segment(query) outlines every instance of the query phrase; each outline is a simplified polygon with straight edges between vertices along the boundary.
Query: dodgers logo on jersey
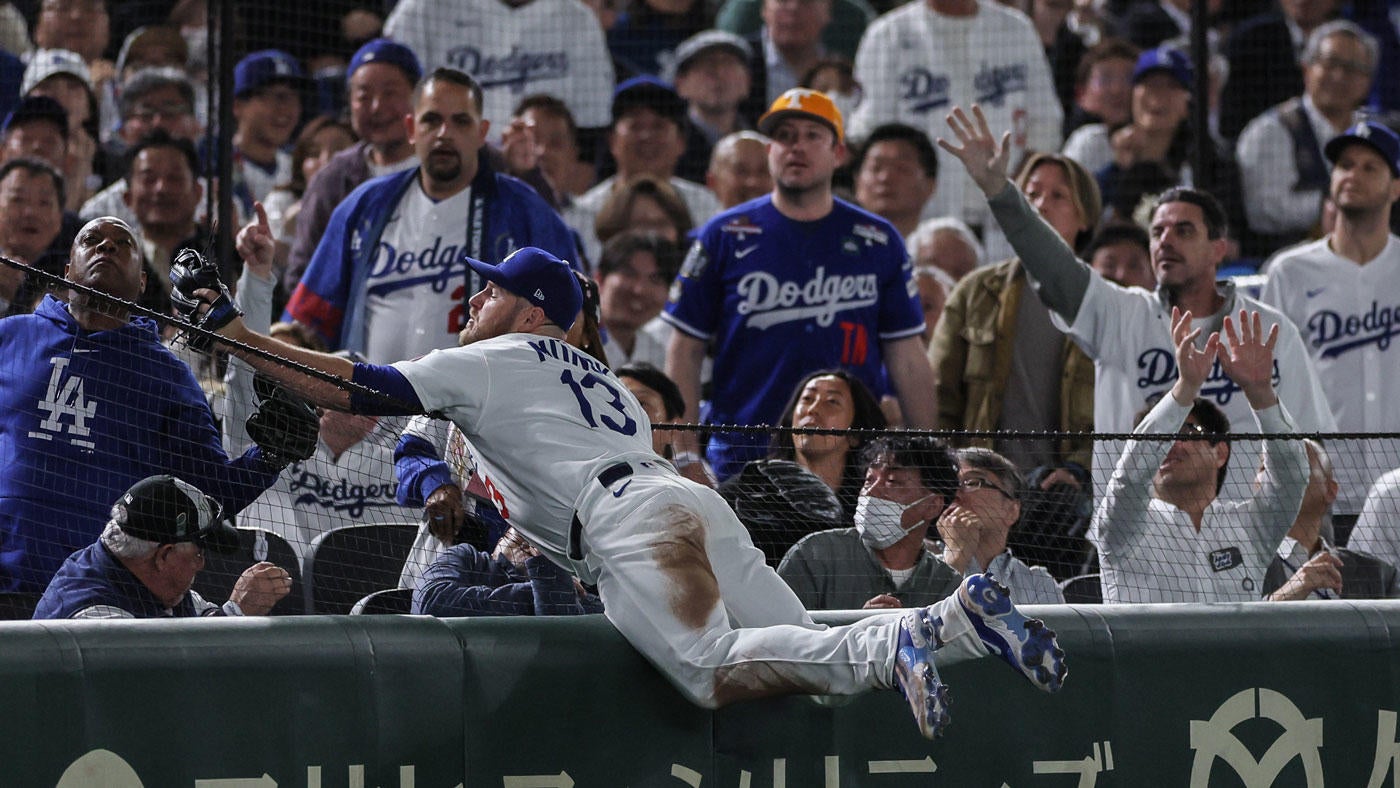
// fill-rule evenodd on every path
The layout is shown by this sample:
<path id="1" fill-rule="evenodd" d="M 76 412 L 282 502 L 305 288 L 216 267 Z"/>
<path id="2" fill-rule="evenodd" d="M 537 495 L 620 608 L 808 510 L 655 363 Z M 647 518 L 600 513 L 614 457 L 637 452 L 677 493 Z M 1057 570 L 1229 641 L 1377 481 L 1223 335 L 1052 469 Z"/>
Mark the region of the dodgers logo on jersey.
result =
<path id="1" fill-rule="evenodd" d="M 440 293 L 459 280 L 453 273 L 459 273 L 465 264 L 459 265 L 461 254 L 460 248 L 454 244 L 443 245 L 443 236 L 435 236 L 431 245 L 419 250 L 398 250 L 387 241 L 381 240 L 371 260 L 368 278 L 372 283 L 368 292 L 382 294 L 429 282 L 434 292 Z"/>
<path id="2" fill-rule="evenodd" d="M 569 75 L 568 53 L 564 51 L 535 52 L 523 50 L 519 45 L 514 45 L 506 55 L 490 55 L 471 45 L 450 49 L 446 55 L 447 64 L 474 76 L 484 90 L 499 87 L 508 87 L 512 93 L 522 94 L 529 83 L 546 80 L 563 78 Z"/>
<path id="3" fill-rule="evenodd" d="M 1312 347 L 1321 349 L 1321 358 L 1334 358 L 1350 351 L 1373 344 L 1381 351 L 1389 350 L 1392 338 L 1400 334 L 1400 304 L 1384 308 L 1374 299 L 1369 310 L 1364 315 L 1343 315 L 1331 310 L 1320 310 L 1309 317 L 1307 325 L 1309 343 Z"/>
<path id="4" fill-rule="evenodd" d="M 990 66 L 984 62 L 974 78 L 974 86 L 978 94 L 976 101 L 984 105 L 1002 107 L 1011 92 L 1023 92 L 1027 90 L 1027 66 L 1023 63 L 1018 63 L 1000 66 Z"/>
<path id="5" fill-rule="evenodd" d="M 1146 390 L 1164 388 L 1175 382 L 1178 376 L 1173 350 L 1164 348 L 1149 348 L 1138 356 L 1137 366 L 1141 373 L 1136 382 L 1139 389 Z M 1228 405 L 1235 393 L 1243 390 L 1225 373 L 1217 358 L 1199 393 L 1200 397 L 1213 400 L 1220 406 Z M 1278 387 L 1281 377 L 1278 358 L 1273 360 L 1272 385 Z"/>
<path id="6" fill-rule="evenodd" d="M 351 483 L 346 479 L 328 479 L 304 469 L 303 463 L 293 463 L 289 470 L 290 476 L 289 492 L 294 493 L 305 490 L 294 499 L 297 506 L 316 505 L 333 511 L 342 512 L 353 518 L 361 518 L 368 507 L 384 507 L 397 505 L 395 499 L 396 489 L 393 483 L 364 485 Z"/>
<path id="7" fill-rule="evenodd" d="M 830 327 L 839 312 L 872 306 L 878 302 L 878 277 L 874 274 L 847 276 L 826 276 L 824 267 L 818 265 L 813 277 L 806 282 L 782 281 L 770 273 L 762 271 L 749 272 L 739 280 L 736 290 L 742 300 L 736 308 L 739 315 L 751 315 L 746 322 L 747 327 L 763 329 L 786 322 L 814 319 L 818 326 Z"/>
<path id="8" fill-rule="evenodd" d="M 908 109 L 914 113 L 925 113 L 950 104 L 950 78 L 945 74 L 936 74 L 923 67 L 916 67 L 905 71 L 899 75 L 900 100 L 909 104 Z"/>

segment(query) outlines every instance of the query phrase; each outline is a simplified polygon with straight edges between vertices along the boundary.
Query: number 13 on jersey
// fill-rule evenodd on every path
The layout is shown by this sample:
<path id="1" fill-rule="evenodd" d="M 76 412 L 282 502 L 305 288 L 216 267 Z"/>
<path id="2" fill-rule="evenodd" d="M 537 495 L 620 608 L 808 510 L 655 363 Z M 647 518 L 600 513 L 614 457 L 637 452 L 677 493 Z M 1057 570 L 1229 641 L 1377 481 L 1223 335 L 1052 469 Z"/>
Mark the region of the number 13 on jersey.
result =
<path id="1" fill-rule="evenodd" d="M 637 422 L 627 413 L 621 395 L 612 384 L 592 372 L 586 373 L 580 378 L 576 379 L 572 370 L 566 369 L 561 373 L 560 382 L 570 387 L 577 400 L 582 417 L 590 427 L 597 428 L 601 425 L 613 431 L 628 436 L 635 435 L 637 430 Z M 595 399 L 602 403 L 595 415 Z M 620 422 L 613 414 L 614 412 L 623 418 Z"/>

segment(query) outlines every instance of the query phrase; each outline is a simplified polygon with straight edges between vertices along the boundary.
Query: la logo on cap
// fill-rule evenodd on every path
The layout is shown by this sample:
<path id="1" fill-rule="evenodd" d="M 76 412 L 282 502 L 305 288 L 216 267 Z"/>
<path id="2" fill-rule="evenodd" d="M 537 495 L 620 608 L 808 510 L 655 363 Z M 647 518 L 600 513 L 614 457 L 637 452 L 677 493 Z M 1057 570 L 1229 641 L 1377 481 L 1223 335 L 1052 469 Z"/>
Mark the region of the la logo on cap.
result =
<path id="1" fill-rule="evenodd" d="M 534 293 L 534 297 L 538 300 L 542 301 L 545 300 L 545 294 L 541 288 L 537 288 Z"/>
<path id="2" fill-rule="evenodd" d="M 1355 135 L 1363 139 L 1369 139 L 1372 130 L 1368 124 L 1363 123 L 1358 125 Z"/>

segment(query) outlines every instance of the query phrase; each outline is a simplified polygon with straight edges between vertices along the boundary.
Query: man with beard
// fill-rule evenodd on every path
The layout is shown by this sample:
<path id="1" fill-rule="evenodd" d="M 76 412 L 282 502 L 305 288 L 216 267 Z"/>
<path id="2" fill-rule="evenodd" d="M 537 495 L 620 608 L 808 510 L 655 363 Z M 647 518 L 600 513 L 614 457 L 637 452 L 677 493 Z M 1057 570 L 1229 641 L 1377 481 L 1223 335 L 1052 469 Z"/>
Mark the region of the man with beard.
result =
<path id="1" fill-rule="evenodd" d="M 676 328 L 668 348 L 667 371 L 685 394 L 687 420 L 720 425 L 777 424 L 787 398 L 805 375 L 819 369 L 840 368 L 850 371 L 878 396 L 897 394 L 907 427 L 930 428 L 936 423 L 933 374 L 920 340 L 924 325 L 910 261 L 901 236 L 889 222 L 833 195 L 831 177 L 847 156 L 841 112 L 825 93 L 798 88 L 783 94 L 759 120 L 759 130 L 770 137 L 768 158 L 774 184 L 773 194 L 718 214 L 701 229 L 683 265 L 663 318 Z M 715 431 L 707 447 L 708 458 L 721 480 L 735 474 L 748 462 L 766 454 L 766 441 L 740 431 Z M 710 348 L 714 347 L 713 388 L 706 411 L 701 410 L 701 366 Z"/>
<path id="2" fill-rule="evenodd" d="M 466 264 L 466 257 L 496 263 L 523 246 L 539 246 L 566 260 L 577 260 L 571 234 L 551 208 L 526 183 L 492 169 L 482 154 L 490 123 L 481 116 L 481 88 L 473 78 L 455 69 L 439 68 L 417 85 L 407 126 L 419 165 L 409 170 L 369 180 L 349 195 L 336 209 L 302 279 L 291 296 L 284 319 L 300 322 L 317 330 L 332 349 L 361 352 L 374 364 L 415 357 L 434 349 L 453 347 L 466 323 L 469 299 L 484 283 Z"/>
<path id="3" fill-rule="evenodd" d="M 1329 403 L 1343 432 L 1392 433 L 1400 431 L 1400 410 L 1395 404 L 1400 388 L 1400 346 L 1393 342 L 1400 316 L 1400 238 L 1389 231 L 1394 202 L 1400 198 L 1400 136 L 1381 124 L 1366 120 L 1325 144 L 1324 153 L 1332 163 L 1329 194 L 1337 208 L 1336 228 L 1325 238 L 1280 252 L 1270 263 L 1261 300 L 1289 316 L 1304 334 L 1305 345 L 1316 367 Z M 1380 475 L 1400 465 L 1400 442 L 1373 439 L 1364 441 L 1329 442 L 1342 492 L 1333 510 L 1339 543 L 1345 540 L 1345 530 L 1360 511 L 1366 492 Z M 1347 546 L 1384 555 L 1377 544 Z"/>
<path id="4" fill-rule="evenodd" d="M 500 514 L 547 557 L 597 587 L 609 621 L 691 701 L 708 709 L 758 697 L 800 693 L 844 695 L 897 686 L 908 701 L 922 735 L 933 739 L 947 722 L 947 696 L 934 667 L 996 654 L 1045 692 L 1058 691 L 1065 676 L 1064 656 L 1050 630 L 1018 613 L 1003 588 L 987 575 L 968 578 L 952 596 L 926 608 L 865 618 L 847 627 L 820 628 L 754 546 L 747 531 L 717 492 L 683 478 L 652 449 L 650 420 L 639 401 L 606 366 L 565 343 L 565 333 L 579 315 L 584 294 L 566 263 L 537 248 L 523 248 L 497 265 L 467 261 L 488 284 L 472 297 L 461 346 L 386 366 L 360 363 L 287 345 L 247 329 L 205 275 L 175 284 L 181 292 L 215 300 L 204 325 L 228 338 L 241 358 L 323 406 L 365 413 L 436 413 L 453 420 L 473 447 L 477 470 Z M 330 374 L 315 379 L 264 354 L 270 353 Z"/>

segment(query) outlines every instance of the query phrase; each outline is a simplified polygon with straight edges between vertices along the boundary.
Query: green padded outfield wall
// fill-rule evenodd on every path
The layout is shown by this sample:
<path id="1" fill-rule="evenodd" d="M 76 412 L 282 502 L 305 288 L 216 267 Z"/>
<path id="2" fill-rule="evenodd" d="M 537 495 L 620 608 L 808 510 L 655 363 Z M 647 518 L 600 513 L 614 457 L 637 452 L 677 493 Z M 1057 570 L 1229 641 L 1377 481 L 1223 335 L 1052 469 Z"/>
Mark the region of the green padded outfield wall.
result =
<path id="1" fill-rule="evenodd" d="M 1332 786 L 1370 788 L 1395 785 L 1400 764 L 1400 603 L 1323 602 L 1214 607 L 1040 607 L 1069 654 L 1070 676 L 1063 694 L 1044 697 L 992 658 L 945 670 L 953 695 L 953 724 L 945 738 L 931 743 L 919 738 L 901 699 L 889 690 L 826 706 L 803 697 L 746 703 L 711 713 L 685 703 L 601 618 L 440 620 L 393 616 L 167 622 L 56 622 L 0 624 L 0 786 L 255 788 L 275 786 L 417 788 L 494 787 L 893 788 L 930 785 L 987 788 L 1122 786 Z"/>

